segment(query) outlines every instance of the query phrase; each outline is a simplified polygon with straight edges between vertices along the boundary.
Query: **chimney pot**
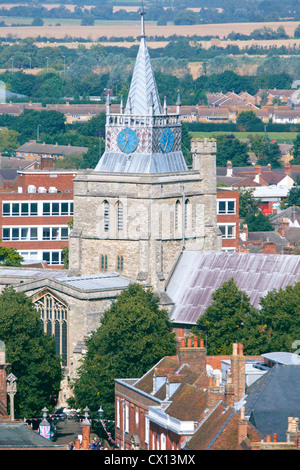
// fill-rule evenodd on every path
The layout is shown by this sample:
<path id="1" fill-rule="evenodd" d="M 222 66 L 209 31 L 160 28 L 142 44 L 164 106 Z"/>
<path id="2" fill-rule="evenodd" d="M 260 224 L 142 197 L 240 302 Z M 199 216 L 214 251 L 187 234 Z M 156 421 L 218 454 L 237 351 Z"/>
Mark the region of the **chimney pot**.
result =
<path id="1" fill-rule="evenodd" d="M 185 348 L 185 338 L 181 338 L 181 340 L 180 347 Z"/>
<path id="2" fill-rule="evenodd" d="M 273 433 L 273 442 L 277 442 L 277 433 Z"/>
<path id="3" fill-rule="evenodd" d="M 193 338 L 189 337 L 187 339 L 187 346 L 188 348 L 192 347 L 192 339 Z"/>
<path id="4" fill-rule="evenodd" d="M 200 347 L 203 348 L 204 348 L 204 340 L 202 339 L 200 339 Z"/>
<path id="5" fill-rule="evenodd" d="M 195 334 L 194 339 L 194 347 L 198 347 L 198 338 Z"/>

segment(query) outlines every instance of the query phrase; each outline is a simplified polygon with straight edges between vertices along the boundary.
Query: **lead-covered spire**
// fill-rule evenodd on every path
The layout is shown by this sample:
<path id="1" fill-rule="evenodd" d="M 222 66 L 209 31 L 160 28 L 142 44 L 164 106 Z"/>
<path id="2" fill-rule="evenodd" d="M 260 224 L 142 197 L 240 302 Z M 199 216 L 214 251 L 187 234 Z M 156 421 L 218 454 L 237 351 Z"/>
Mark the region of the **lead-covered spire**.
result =
<path id="1" fill-rule="evenodd" d="M 139 50 L 137 56 L 132 78 L 127 102 L 125 112 L 126 114 L 130 114 L 130 103 L 131 105 L 131 114 L 138 115 L 149 115 L 149 109 L 152 109 L 154 115 L 158 114 L 162 114 L 162 110 L 156 82 L 152 68 L 151 61 L 145 38 L 145 26 L 144 21 L 145 11 L 142 7 L 141 14 L 141 38 Z"/>

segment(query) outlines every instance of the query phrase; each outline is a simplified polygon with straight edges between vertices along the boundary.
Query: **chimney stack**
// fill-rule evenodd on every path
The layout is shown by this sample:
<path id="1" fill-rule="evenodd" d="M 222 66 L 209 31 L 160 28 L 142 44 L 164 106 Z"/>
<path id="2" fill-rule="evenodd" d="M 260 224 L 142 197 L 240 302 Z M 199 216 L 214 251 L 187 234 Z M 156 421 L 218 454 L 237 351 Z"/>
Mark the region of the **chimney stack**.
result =
<path id="1" fill-rule="evenodd" d="M 180 365 L 187 364 L 193 369 L 199 372 L 206 373 L 206 350 L 204 347 L 204 341 L 200 339 L 200 346 L 198 346 L 198 340 L 194 335 L 194 338 L 190 337 L 186 339 L 187 338 L 181 338 L 180 346 L 178 352 L 178 357 Z"/>
<path id="2" fill-rule="evenodd" d="M 241 411 L 240 418 L 238 424 L 238 440 L 239 444 L 245 440 L 246 440 L 247 436 L 247 421 L 245 418 L 245 408 L 243 407 L 241 407 L 240 413 Z"/>
<path id="3" fill-rule="evenodd" d="M 233 350 L 231 358 L 231 368 L 232 382 L 234 390 L 235 398 L 235 402 L 239 402 L 243 398 L 245 394 L 245 358 L 243 354 L 243 345 L 240 343 L 233 343 Z"/>

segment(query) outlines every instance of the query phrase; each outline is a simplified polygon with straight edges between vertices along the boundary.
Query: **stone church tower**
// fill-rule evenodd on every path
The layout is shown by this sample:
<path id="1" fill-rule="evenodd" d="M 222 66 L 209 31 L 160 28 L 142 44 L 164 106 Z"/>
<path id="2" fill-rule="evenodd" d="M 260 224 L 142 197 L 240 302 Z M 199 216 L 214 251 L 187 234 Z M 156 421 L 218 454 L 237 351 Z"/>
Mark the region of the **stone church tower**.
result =
<path id="1" fill-rule="evenodd" d="M 222 249 L 216 222 L 216 166 L 215 157 L 216 149 L 214 141 L 195 141 L 192 146 L 193 160 L 193 170 L 188 170 L 181 148 L 180 96 L 178 92 L 176 114 L 168 113 L 167 103 L 161 104 L 146 42 L 144 27 L 144 11 L 141 15 L 141 38 L 126 106 L 121 101 L 119 113 L 111 113 L 109 95 L 107 100 L 106 121 L 106 140 L 105 151 L 94 170 L 79 173 L 74 181 L 74 223 L 69 242 L 71 275 L 97 274 L 101 271 L 118 272 L 124 276 L 147 285 L 151 285 L 156 292 L 162 292 L 182 250 L 200 250 L 213 251 Z"/>

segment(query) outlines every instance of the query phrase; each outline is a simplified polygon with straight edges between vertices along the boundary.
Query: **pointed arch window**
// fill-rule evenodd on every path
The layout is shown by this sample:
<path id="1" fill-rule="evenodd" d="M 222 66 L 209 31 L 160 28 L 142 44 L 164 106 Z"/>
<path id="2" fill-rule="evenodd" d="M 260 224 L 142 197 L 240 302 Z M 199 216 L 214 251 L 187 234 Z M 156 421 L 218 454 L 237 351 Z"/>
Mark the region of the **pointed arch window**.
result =
<path id="1" fill-rule="evenodd" d="M 110 219 L 110 206 L 108 202 L 109 201 L 104 201 L 104 230 L 105 232 L 109 231 Z"/>
<path id="2" fill-rule="evenodd" d="M 54 336 L 55 340 L 56 353 L 62 357 L 62 366 L 67 366 L 67 332 L 68 310 L 67 306 L 56 298 L 49 292 L 34 302 L 35 309 L 40 313 L 42 327 L 45 333 Z"/>
<path id="3" fill-rule="evenodd" d="M 174 226 L 176 232 L 179 228 L 179 224 L 180 210 L 181 205 L 179 200 L 178 199 L 175 203 L 174 218 Z"/>
<path id="4" fill-rule="evenodd" d="M 184 220 L 185 230 L 189 229 L 188 228 L 189 216 L 188 218 L 189 214 L 189 211 L 190 203 L 189 199 L 187 199 L 185 200 L 184 211 Z"/>
<path id="5" fill-rule="evenodd" d="M 108 264 L 108 260 L 107 255 L 101 255 L 101 269 L 102 271 L 106 271 L 107 269 Z"/>
<path id="6" fill-rule="evenodd" d="M 122 231 L 123 229 L 123 219 L 124 215 L 123 208 L 123 204 L 119 201 L 117 204 L 117 229 L 118 231 Z"/>
<path id="7" fill-rule="evenodd" d="M 117 270 L 119 270 L 123 271 L 123 256 L 121 255 L 122 256 L 118 256 L 117 259 Z"/>

